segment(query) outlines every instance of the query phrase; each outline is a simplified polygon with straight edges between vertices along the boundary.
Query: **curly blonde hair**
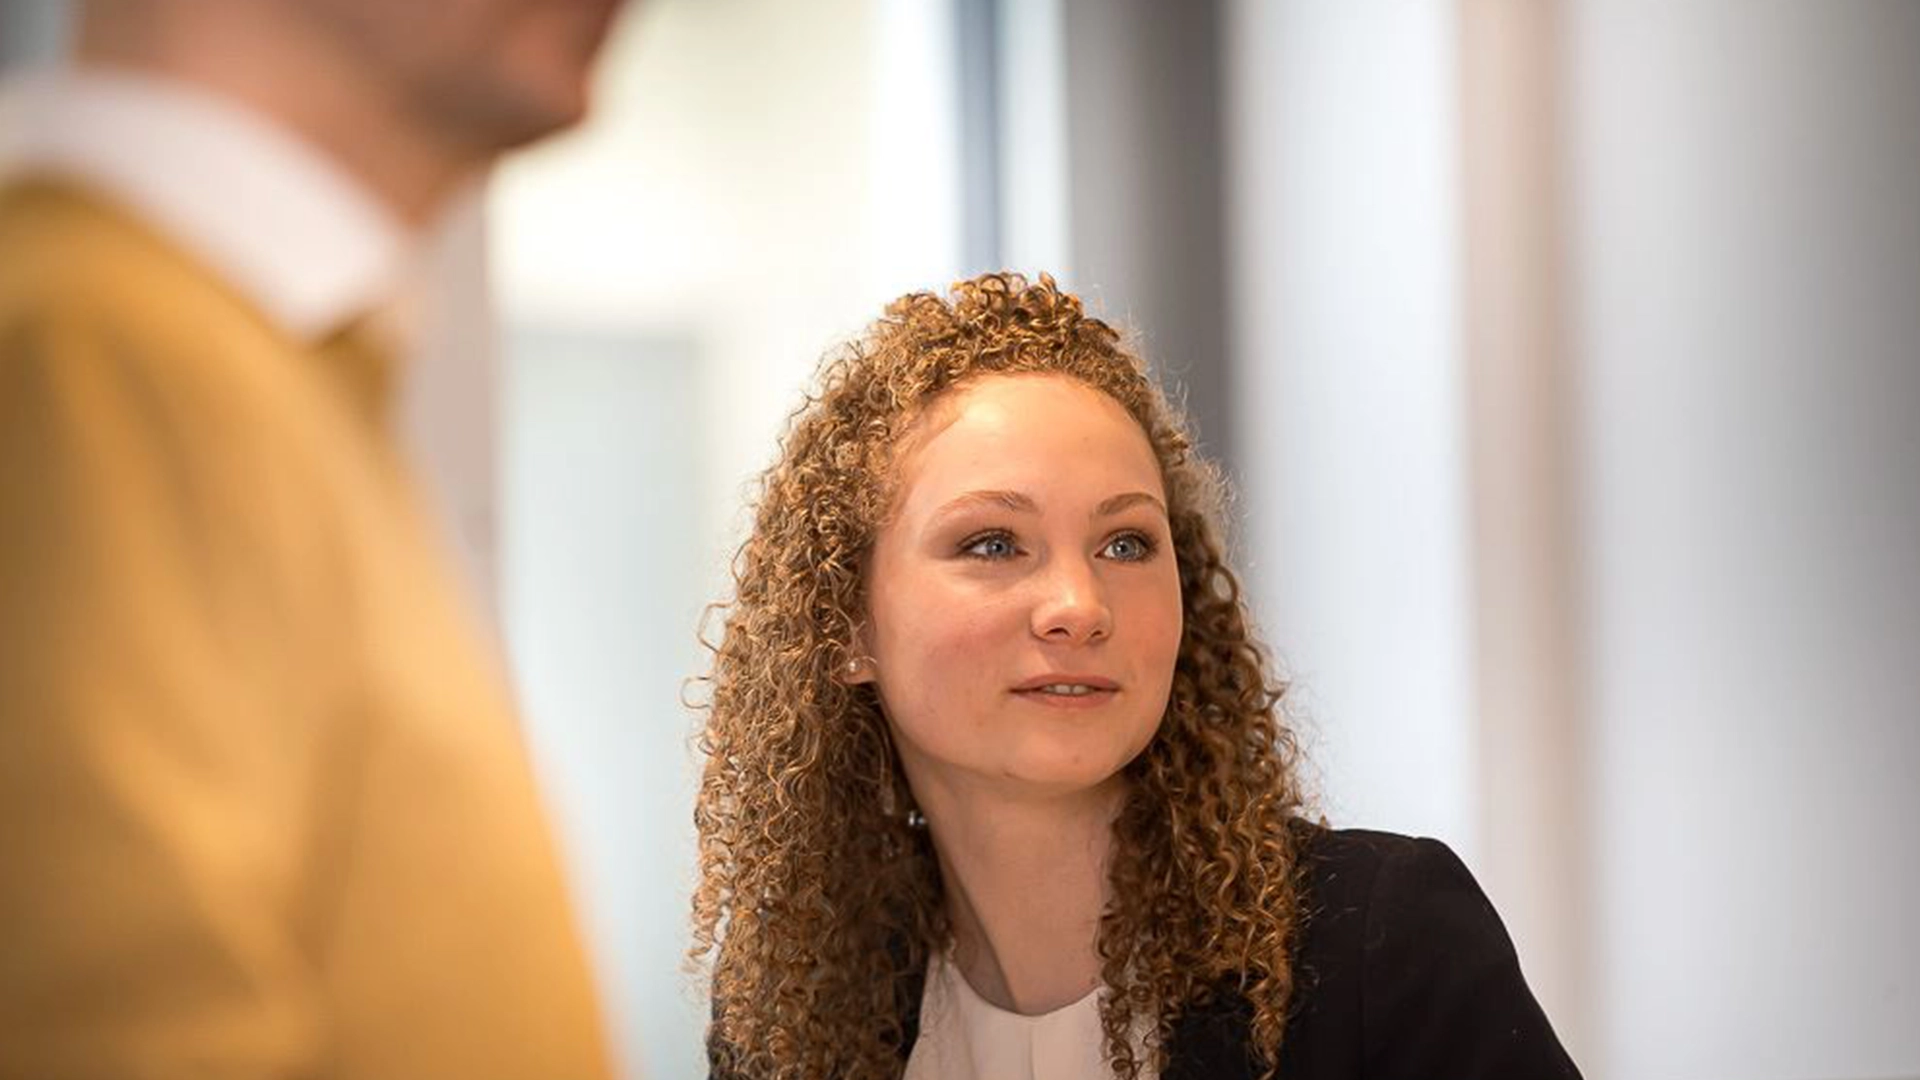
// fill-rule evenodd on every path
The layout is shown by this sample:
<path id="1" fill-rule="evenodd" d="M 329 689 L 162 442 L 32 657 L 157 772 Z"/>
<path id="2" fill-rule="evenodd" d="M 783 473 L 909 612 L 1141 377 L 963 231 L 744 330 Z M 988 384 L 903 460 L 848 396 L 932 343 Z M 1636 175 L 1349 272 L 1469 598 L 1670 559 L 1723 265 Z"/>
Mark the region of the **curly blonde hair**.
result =
<path id="1" fill-rule="evenodd" d="M 1224 988 L 1249 1002 L 1253 1050 L 1275 1063 L 1293 985 L 1290 960 L 1297 920 L 1296 842 L 1288 825 L 1300 809 L 1295 740 L 1276 712 L 1285 686 L 1269 677 L 1220 539 L 1221 484 L 1213 467 L 1195 455 L 1178 413 L 1117 333 L 1049 279 L 994 273 L 956 284 L 947 298 L 921 292 L 898 299 L 863 335 L 823 364 L 816 389 L 793 415 L 777 461 L 763 476 L 752 533 L 734 560 L 735 591 L 705 684 L 704 773 L 696 806 L 700 878 L 693 900 L 695 965 L 711 964 L 715 1073 L 758 1078 L 891 1078 L 903 1072 L 904 1021 L 929 959 L 949 935 L 940 874 L 927 832 L 909 824 L 910 796 L 874 688 L 842 681 L 866 608 L 861 570 L 896 490 L 895 447 L 934 400 L 969 380 L 993 373 L 1059 373 L 1079 380 L 1120 402 L 1148 436 L 1164 476 L 1185 619 L 1168 706 L 1151 744 L 1126 768 L 1130 791 L 1114 827 L 1110 900 L 1096 940 L 1106 987 L 1100 1017 L 1115 1076 L 1133 1078 L 1143 1066 L 1128 1035 L 1137 1016 L 1151 1020 L 1159 1068 L 1179 1014 Z"/>

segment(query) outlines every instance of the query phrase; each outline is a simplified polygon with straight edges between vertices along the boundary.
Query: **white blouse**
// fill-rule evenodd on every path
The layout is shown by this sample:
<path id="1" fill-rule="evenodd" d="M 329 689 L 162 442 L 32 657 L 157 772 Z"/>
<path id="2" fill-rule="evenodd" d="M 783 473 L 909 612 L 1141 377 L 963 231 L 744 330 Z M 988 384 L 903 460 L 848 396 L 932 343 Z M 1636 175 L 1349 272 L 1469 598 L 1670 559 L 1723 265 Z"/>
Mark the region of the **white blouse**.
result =
<path id="1" fill-rule="evenodd" d="M 1028 1016 L 1003 1010 L 982 999 L 943 952 L 931 960 L 921 1004 L 920 1028 L 906 1068 L 905 1080 L 1107 1080 L 1114 1075 L 1104 1056 L 1104 1040 L 1099 1013 L 1100 987 L 1072 1003 L 1042 1015 Z M 1135 1054 L 1144 1057 L 1144 1036 L 1149 1025 L 1144 1022 L 1135 1029 Z M 1150 1062 L 1140 1074 L 1148 1080 L 1158 1077 Z"/>

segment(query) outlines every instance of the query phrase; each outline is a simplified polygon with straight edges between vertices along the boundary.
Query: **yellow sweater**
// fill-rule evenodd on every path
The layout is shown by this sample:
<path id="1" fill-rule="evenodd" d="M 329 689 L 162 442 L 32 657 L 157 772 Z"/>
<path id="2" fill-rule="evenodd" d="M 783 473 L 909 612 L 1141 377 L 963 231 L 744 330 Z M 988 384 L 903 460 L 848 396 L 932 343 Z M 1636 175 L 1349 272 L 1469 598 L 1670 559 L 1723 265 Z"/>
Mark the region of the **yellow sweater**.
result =
<path id="1" fill-rule="evenodd" d="M 292 342 L 191 258 L 101 200 L 50 181 L 0 187 L 0 1078 L 348 1077 L 387 1080 L 597 1080 L 607 1074 L 599 1018 L 558 865 L 496 665 L 475 636 L 381 422 L 380 381 L 353 361 Z"/>

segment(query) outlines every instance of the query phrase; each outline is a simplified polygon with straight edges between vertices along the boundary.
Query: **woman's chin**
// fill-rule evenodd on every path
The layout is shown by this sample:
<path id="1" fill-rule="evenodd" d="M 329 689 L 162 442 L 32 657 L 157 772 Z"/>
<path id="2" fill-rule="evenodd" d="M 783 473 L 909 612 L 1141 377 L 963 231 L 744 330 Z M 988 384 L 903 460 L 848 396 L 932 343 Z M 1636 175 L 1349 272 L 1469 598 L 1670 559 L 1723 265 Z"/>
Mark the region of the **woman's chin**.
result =
<path id="1" fill-rule="evenodd" d="M 1063 796 L 1111 788 L 1120 783 L 1123 770 L 1138 752 L 1116 747 L 1083 748 L 1035 748 L 1008 761 L 1003 774 L 1006 780 L 1037 794 Z"/>

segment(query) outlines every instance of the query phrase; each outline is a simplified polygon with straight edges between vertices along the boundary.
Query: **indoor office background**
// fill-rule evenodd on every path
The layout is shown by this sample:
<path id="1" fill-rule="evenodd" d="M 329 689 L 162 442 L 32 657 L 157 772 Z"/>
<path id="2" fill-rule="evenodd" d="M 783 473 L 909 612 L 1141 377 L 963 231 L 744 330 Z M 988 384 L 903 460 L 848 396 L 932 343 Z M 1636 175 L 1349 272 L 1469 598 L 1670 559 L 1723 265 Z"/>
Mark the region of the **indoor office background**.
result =
<path id="1" fill-rule="evenodd" d="M 408 423 L 481 594 L 496 613 L 595 943 L 613 1026 L 631 1068 L 655 1077 L 701 1076 L 704 1005 L 682 962 L 692 855 L 693 717 L 678 704 L 704 602 L 720 596 L 752 483 L 818 357 L 900 294 L 994 266 L 1050 271 L 1137 338 L 1238 482 L 1235 549 L 1266 636 L 1288 674 L 1329 819 L 1442 837 L 1465 857 L 1504 914 L 1538 995 L 1587 1075 L 1601 1080 L 1882 1080 L 1920 1072 L 1920 290 L 1920 4 L 1909 0 L 1339 0 L 642 0 L 624 22 L 603 64 L 597 113 L 583 129 L 512 160 L 440 236 Z M 60 54 L 64 3 L 0 0 L 0 61 L 16 68 Z"/>

